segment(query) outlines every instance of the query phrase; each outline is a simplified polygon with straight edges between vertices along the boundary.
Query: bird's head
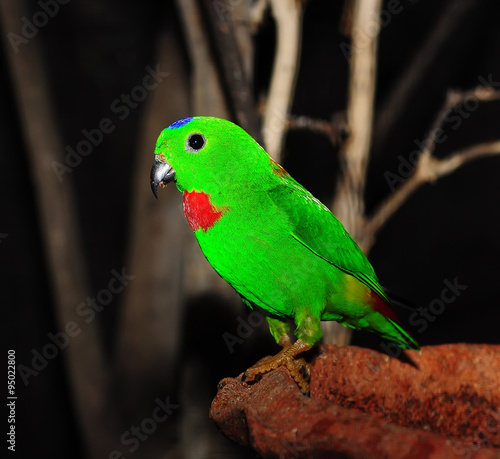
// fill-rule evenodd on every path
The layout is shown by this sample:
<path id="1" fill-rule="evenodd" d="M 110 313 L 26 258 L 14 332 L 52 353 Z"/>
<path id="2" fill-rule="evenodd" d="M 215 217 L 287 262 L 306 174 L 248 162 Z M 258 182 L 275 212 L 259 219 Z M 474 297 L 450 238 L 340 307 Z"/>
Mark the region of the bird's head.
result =
<path id="1" fill-rule="evenodd" d="M 158 186 L 164 187 L 169 181 L 175 181 L 177 186 L 181 190 L 202 190 L 208 193 L 218 193 L 223 189 L 241 188 L 249 185 L 252 181 L 259 180 L 259 173 L 262 169 L 262 165 L 267 165 L 266 169 L 270 169 L 270 159 L 268 155 L 249 134 L 236 125 L 226 120 L 212 117 L 193 117 L 182 119 L 172 124 L 161 132 L 155 148 L 155 160 L 151 171 L 150 182 L 153 193 L 157 197 L 157 190 Z"/>

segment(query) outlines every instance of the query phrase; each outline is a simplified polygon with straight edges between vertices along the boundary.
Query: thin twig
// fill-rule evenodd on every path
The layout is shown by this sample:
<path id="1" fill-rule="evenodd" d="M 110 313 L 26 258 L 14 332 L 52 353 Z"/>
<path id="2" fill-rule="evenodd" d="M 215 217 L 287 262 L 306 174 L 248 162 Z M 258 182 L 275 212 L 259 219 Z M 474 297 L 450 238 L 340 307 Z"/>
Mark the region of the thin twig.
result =
<path id="1" fill-rule="evenodd" d="M 307 130 L 325 135 L 330 141 L 333 146 L 339 145 L 342 135 L 345 131 L 347 127 L 339 125 L 341 124 L 335 121 L 328 121 L 320 119 L 311 118 L 306 116 L 296 116 L 290 115 L 287 120 L 286 127 L 287 130 Z"/>
<path id="2" fill-rule="evenodd" d="M 455 107 L 456 107 L 466 100 L 476 100 L 479 102 L 488 102 L 500 99 L 500 91 L 496 91 L 491 88 L 483 86 L 479 86 L 471 90 L 464 91 L 460 90 L 448 90 L 444 104 L 438 113 L 424 142 L 425 143 L 421 153 L 432 154 L 435 148 L 436 140 L 447 117 Z"/>
<path id="3" fill-rule="evenodd" d="M 487 156 L 500 154 L 500 140 L 487 142 L 476 144 L 458 151 L 454 154 L 441 160 L 436 160 L 431 170 L 427 172 L 427 176 L 425 174 L 426 171 L 422 171 L 421 174 L 427 177 L 427 180 L 432 182 L 441 177 L 449 174 L 469 162 L 478 158 Z"/>

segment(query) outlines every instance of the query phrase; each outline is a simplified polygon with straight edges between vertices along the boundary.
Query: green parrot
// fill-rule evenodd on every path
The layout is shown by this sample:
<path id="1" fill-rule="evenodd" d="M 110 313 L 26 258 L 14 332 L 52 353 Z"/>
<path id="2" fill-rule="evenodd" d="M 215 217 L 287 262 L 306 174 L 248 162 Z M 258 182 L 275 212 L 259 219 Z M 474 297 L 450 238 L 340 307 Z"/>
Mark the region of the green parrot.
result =
<path id="1" fill-rule="evenodd" d="M 304 359 L 296 356 L 313 347 L 322 337 L 320 322 L 334 320 L 345 326 L 374 333 L 405 348 L 419 349 L 419 345 L 403 327 L 390 306 L 390 301 L 378 280 L 373 268 L 356 243 L 329 209 L 296 181 L 244 130 L 229 121 L 212 117 L 191 117 L 177 121 L 162 131 L 157 141 L 150 181 L 153 193 L 157 197 L 157 188 L 173 180 L 183 196 L 184 213 L 206 258 L 218 274 L 236 290 L 248 306 L 261 308 L 265 313 L 271 334 L 283 349 L 277 354 L 248 369 L 244 374 L 249 381 L 284 364 L 304 392 L 309 385 L 303 375 Z M 289 337 L 291 319 L 295 324 L 295 343 Z"/>

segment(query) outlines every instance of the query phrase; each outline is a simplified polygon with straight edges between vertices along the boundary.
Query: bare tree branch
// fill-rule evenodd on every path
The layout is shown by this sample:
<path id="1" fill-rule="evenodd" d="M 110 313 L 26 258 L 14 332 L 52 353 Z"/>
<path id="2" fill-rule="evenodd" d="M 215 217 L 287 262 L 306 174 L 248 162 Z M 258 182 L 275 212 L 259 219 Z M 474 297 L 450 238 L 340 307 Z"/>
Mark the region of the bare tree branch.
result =
<path id="1" fill-rule="evenodd" d="M 377 44 L 380 23 L 376 20 L 380 15 L 381 0 L 356 0 L 353 5 L 352 26 L 352 53 L 350 63 L 350 77 L 347 112 L 347 125 L 348 137 L 340 152 L 340 159 L 342 172 L 332 206 L 333 211 L 355 239 L 359 238 L 364 219 L 364 193 L 367 167 L 372 135 L 374 96 L 375 92 Z M 325 343 L 344 345 L 349 343 L 353 331 L 334 322 L 327 322 L 322 325 Z M 368 23 L 372 26 L 367 34 L 365 30 Z"/>
<path id="2" fill-rule="evenodd" d="M 332 206 L 334 212 L 356 240 L 364 219 L 364 193 L 367 167 L 372 137 L 373 113 L 376 78 L 376 63 L 377 45 L 380 22 L 376 20 L 380 15 L 381 0 L 357 0 L 353 5 L 352 40 L 352 53 L 350 63 L 350 77 L 347 112 L 347 125 L 348 137 L 340 152 L 342 172 Z M 364 32 L 367 24 L 371 25 L 369 32 Z"/>
<path id="3" fill-rule="evenodd" d="M 422 184 L 435 181 L 439 178 L 451 173 L 460 167 L 471 161 L 481 157 L 500 154 L 500 140 L 478 144 L 461 150 L 454 153 L 449 157 L 439 160 L 427 153 L 422 154 L 418 163 L 416 170 L 412 176 L 385 201 L 379 206 L 372 218 L 368 220 L 364 228 L 364 232 L 367 236 L 360 242 L 360 246 L 366 253 L 370 250 L 374 242 L 377 233 L 389 219 L 401 206 Z"/>
<path id="4" fill-rule="evenodd" d="M 486 156 L 500 154 L 500 141 L 482 143 L 468 147 L 456 152 L 441 160 L 432 156 L 441 127 L 452 109 L 466 100 L 473 99 L 484 102 L 500 100 L 500 92 L 487 87 L 482 86 L 468 91 L 459 91 L 455 90 L 449 91 L 445 102 L 438 114 L 425 141 L 413 175 L 378 207 L 371 218 L 367 219 L 362 231 L 362 236 L 358 242 L 366 254 L 371 248 L 375 240 L 377 233 L 387 221 L 400 207 L 418 187 L 425 183 L 432 182 L 445 175 L 449 174 L 465 164 L 475 159 Z"/>
<path id="5" fill-rule="evenodd" d="M 496 91 L 491 88 L 484 86 L 479 86 L 471 90 L 466 91 L 458 90 L 449 90 L 447 93 L 445 102 L 436 117 L 431 128 L 429 133 L 424 142 L 422 153 L 432 154 L 434 150 L 436 142 L 436 138 L 439 134 L 439 132 L 447 117 L 454 108 L 466 100 L 473 99 L 479 102 L 488 102 L 500 99 L 500 91 Z"/>
<path id="6" fill-rule="evenodd" d="M 16 53 L 8 39 L 7 34 L 3 36 L 27 147 L 42 230 L 44 244 L 49 264 L 48 268 L 55 300 L 58 328 L 68 334 L 68 327 L 80 327 L 82 318 L 77 315 L 77 306 L 90 295 L 77 215 L 73 182 L 70 173 L 58 178 L 54 170 L 54 165 L 65 165 L 64 148 L 56 121 L 39 43 L 34 39 Z M 69 377 L 71 391 L 87 454 L 94 459 L 105 457 L 109 452 L 107 441 L 109 429 L 109 419 L 105 416 L 108 374 L 102 353 L 97 324 L 95 320 L 79 328 L 81 332 L 74 338 L 70 338 L 67 347 L 63 352 Z M 1 0 L 0 5 L 1 19 L 4 32 L 17 30 L 20 18 L 26 16 L 27 6 L 24 0 L 15 1 Z"/>
<path id="7" fill-rule="evenodd" d="M 265 148 L 272 158 L 279 162 L 282 151 L 282 146 L 286 122 L 293 96 L 300 58 L 300 51 L 302 36 L 301 27 L 303 6 L 300 0 L 270 0 L 273 15 L 276 21 L 277 31 L 277 43 L 270 88 L 263 116 L 263 125 L 262 130 Z"/>

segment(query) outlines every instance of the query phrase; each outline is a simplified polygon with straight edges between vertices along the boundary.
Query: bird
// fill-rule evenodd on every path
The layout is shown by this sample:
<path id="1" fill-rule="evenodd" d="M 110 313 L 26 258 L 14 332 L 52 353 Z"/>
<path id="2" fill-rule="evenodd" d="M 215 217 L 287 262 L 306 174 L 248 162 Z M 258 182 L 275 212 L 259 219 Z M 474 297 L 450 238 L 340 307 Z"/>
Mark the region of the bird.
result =
<path id="1" fill-rule="evenodd" d="M 391 306 L 391 301 L 367 258 L 357 244 L 330 210 L 301 185 L 279 164 L 245 130 L 228 120 L 207 116 L 196 116 L 179 119 L 161 132 L 156 144 L 150 178 L 151 191 L 158 199 L 158 189 L 173 181 L 183 196 L 183 212 L 205 257 L 216 272 L 235 289 L 247 306 L 260 309 L 264 313 L 272 336 L 282 349 L 275 355 L 262 360 L 243 373 L 248 383 L 281 366 L 286 366 L 303 393 L 308 391 L 305 360 L 301 355 L 322 339 L 321 321 L 336 321 L 345 326 L 373 333 L 406 349 L 419 349 L 419 345 L 401 323 Z M 292 341 L 291 324 L 295 327 Z"/>

